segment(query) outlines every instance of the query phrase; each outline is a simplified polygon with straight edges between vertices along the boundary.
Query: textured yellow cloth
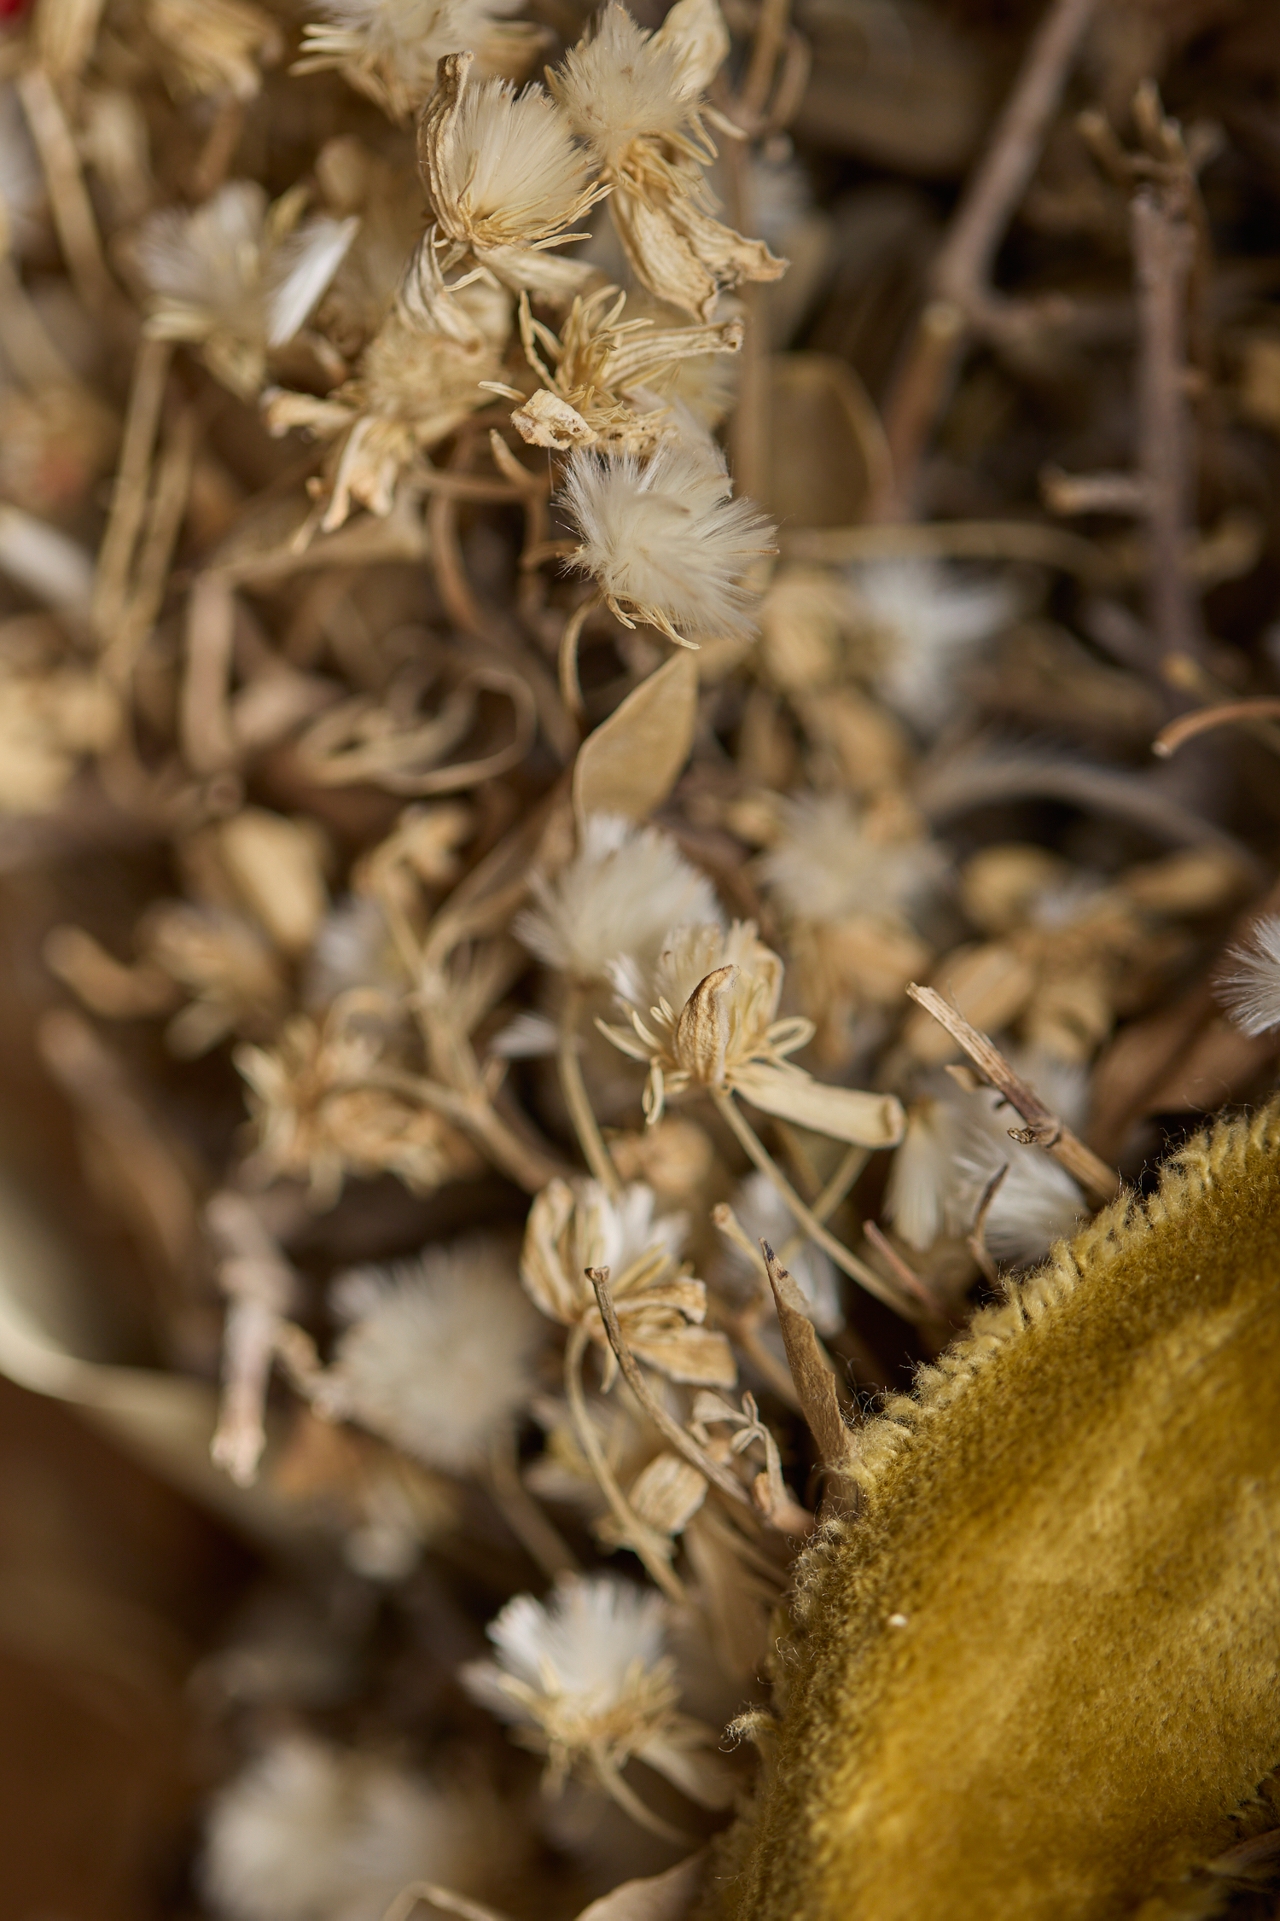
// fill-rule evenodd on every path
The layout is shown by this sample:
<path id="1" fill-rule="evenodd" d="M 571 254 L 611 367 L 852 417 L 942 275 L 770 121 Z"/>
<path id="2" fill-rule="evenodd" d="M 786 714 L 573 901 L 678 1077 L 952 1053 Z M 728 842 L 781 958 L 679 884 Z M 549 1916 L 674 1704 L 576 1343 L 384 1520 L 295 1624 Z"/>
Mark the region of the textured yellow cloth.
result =
<path id="1" fill-rule="evenodd" d="M 1275 1822 L 1253 1797 L 1280 1757 L 1280 1105 L 1218 1127 L 1172 1160 L 1153 1199 L 1120 1201 L 974 1326 L 863 1438 L 858 1519 L 832 1527 L 804 1560 L 793 1632 L 778 1661 L 783 1723 L 759 1803 L 726 1844 L 708 1912 L 740 1921 L 1061 1921 L 1184 1912 L 1187 1875 L 1248 1832 Z"/>

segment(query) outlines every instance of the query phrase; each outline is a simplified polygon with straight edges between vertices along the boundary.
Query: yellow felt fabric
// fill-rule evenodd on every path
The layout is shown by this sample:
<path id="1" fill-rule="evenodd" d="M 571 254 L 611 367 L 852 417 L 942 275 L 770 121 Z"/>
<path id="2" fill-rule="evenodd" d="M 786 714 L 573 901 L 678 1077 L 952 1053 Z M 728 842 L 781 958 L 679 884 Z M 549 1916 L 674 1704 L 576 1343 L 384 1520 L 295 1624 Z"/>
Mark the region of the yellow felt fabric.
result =
<path id="1" fill-rule="evenodd" d="M 778 1662 L 786 1710 L 760 1803 L 727 1847 L 709 1900 L 716 1915 L 749 1921 L 1090 1921 L 1165 1910 L 1161 1893 L 1239 1837 L 1238 1811 L 1280 1759 L 1280 1106 L 1218 1129 L 1171 1162 L 1154 1199 L 1118 1203 L 975 1326 L 865 1437 L 859 1519 L 836 1527 L 806 1557 L 793 1637 Z"/>

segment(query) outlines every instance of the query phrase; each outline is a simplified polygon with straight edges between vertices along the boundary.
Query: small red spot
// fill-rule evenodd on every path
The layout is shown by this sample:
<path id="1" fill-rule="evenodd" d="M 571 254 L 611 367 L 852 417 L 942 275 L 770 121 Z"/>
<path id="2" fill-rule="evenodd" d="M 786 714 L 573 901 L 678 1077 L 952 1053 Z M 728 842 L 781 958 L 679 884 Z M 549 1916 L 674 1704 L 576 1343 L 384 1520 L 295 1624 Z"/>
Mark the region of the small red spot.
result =
<path id="1" fill-rule="evenodd" d="M 27 10 L 28 0 L 0 0 L 0 21 L 13 19 Z"/>

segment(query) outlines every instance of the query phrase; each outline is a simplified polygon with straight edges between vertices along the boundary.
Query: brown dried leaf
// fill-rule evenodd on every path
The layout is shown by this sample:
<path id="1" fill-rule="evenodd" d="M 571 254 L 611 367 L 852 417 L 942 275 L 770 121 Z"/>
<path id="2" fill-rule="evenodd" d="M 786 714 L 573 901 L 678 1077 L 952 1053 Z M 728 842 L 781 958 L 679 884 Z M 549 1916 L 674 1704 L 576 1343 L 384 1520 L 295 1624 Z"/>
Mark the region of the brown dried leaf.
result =
<path id="1" fill-rule="evenodd" d="M 857 1452 L 855 1439 L 844 1421 L 832 1372 L 826 1361 L 798 1285 L 767 1244 L 762 1244 L 788 1361 L 804 1415 L 816 1442 L 825 1466 L 837 1472 L 851 1464 Z"/>

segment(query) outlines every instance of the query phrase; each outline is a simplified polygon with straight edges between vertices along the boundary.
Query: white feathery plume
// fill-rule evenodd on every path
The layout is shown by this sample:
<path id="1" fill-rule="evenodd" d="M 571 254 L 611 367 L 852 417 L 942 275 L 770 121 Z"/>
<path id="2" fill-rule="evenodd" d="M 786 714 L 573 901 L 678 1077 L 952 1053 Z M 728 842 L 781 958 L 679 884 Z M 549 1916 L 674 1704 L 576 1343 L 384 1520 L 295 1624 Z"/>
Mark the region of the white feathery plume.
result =
<path id="1" fill-rule="evenodd" d="M 464 1474 L 482 1465 L 490 1443 L 526 1405 L 535 1385 L 531 1366 L 540 1335 L 539 1319 L 518 1285 L 511 1253 L 499 1238 L 477 1233 L 445 1246 L 430 1246 L 414 1259 L 350 1270 L 336 1285 L 336 1305 L 353 1323 L 341 1338 L 323 1393 L 330 1410 L 357 1420 L 430 1466 Z"/>
<path id="2" fill-rule="evenodd" d="M 675 44 L 642 30 L 625 7 L 615 3 L 602 10 L 592 36 L 570 50 L 553 78 L 554 90 L 576 133 L 588 144 L 600 165 L 612 166 L 636 138 L 676 139 L 688 120 L 697 95 L 691 93 Z"/>
<path id="3" fill-rule="evenodd" d="M 1217 995 L 1235 1024 L 1247 1035 L 1257 1036 L 1280 1026 L 1280 915 L 1263 916 L 1254 923 L 1245 942 L 1229 950 L 1229 959 L 1234 963 L 1232 971 L 1223 976 L 1217 987 Z"/>
<path id="4" fill-rule="evenodd" d="M 440 57 L 483 46 L 502 16 L 515 11 L 520 0 L 319 0 L 318 10 L 323 18 L 304 25 L 300 57 L 291 70 L 298 75 L 338 69 L 352 86 L 376 102 L 393 118 L 403 120 L 431 94 Z"/>
<path id="5" fill-rule="evenodd" d="M 862 814 L 848 795 L 835 793 L 826 796 L 804 795 L 785 802 L 781 810 L 782 834 L 760 862 L 762 875 L 789 916 L 796 920 L 834 922 L 852 915 L 903 915 L 940 877 L 946 865 L 941 850 L 926 839 L 890 842 L 876 840 L 867 830 Z"/>
<path id="6" fill-rule="evenodd" d="M 437 90 L 419 125 L 419 157 L 438 227 L 449 237 L 477 249 L 544 245 L 570 237 L 566 231 L 600 197 L 601 189 L 591 185 L 587 154 L 577 143 L 565 114 L 541 87 L 531 86 L 518 93 L 509 82 L 496 79 L 467 84 L 472 55 L 463 53 L 443 61 Z"/>
<path id="7" fill-rule="evenodd" d="M 487 1797 L 442 1791 L 387 1762 L 299 1733 L 276 1738 L 221 1790 L 210 1810 L 201 1879 L 214 1911 L 228 1921 L 379 1921 L 391 1901 L 409 1881 L 425 1878 L 463 1888 L 484 1887 L 502 1828 Z"/>
<path id="8" fill-rule="evenodd" d="M 755 596 L 744 583 L 750 568 L 773 550 L 773 526 L 751 501 L 735 500 L 723 456 L 709 440 L 664 442 L 647 460 L 578 450 L 568 462 L 562 502 L 581 539 L 573 563 L 594 576 L 611 611 L 627 626 L 647 621 L 680 645 L 704 637 L 743 636 L 752 632 Z"/>
<path id="9" fill-rule="evenodd" d="M 606 979 L 610 963 L 624 955 L 644 972 L 653 966 L 669 931 L 683 924 L 720 922 L 721 914 L 712 884 L 686 861 L 672 838 L 654 827 L 640 827 L 621 816 L 594 814 L 587 818 L 576 856 L 551 880 L 535 875 L 530 887 L 538 906 L 524 910 L 513 925 L 517 937 L 538 959 L 584 983 Z"/>
<path id="10" fill-rule="evenodd" d="M 892 708 L 926 734 L 938 730 L 952 708 L 955 675 L 971 655 L 1009 623 L 1018 603 L 1010 583 L 997 577 L 964 578 L 931 559 L 877 561 L 859 566 L 852 574 L 853 585 L 876 629 L 883 652 L 877 675 L 878 691 Z"/>
<path id="11" fill-rule="evenodd" d="M 1069 1234 L 1090 1209 L 1079 1187 L 1058 1161 L 1041 1149 L 1012 1140 L 1009 1130 L 1020 1125 L 1019 1115 L 990 1087 L 967 1092 L 945 1075 L 930 1076 L 925 1094 L 909 1107 L 906 1133 L 895 1155 L 886 1195 L 885 1215 L 909 1244 L 924 1251 L 945 1231 L 962 1237 L 970 1231 L 987 1185 L 1002 1166 L 1007 1168 L 988 1210 L 984 1223 L 986 1244 L 997 1259 L 1023 1261 L 1040 1258 L 1060 1235 Z M 1015 1055 L 1015 1066 L 1068 1125 L 1079 1127 L 1083 1120 L 1088 1086 L 1085 1070 L 1038 1051 Z"/>

